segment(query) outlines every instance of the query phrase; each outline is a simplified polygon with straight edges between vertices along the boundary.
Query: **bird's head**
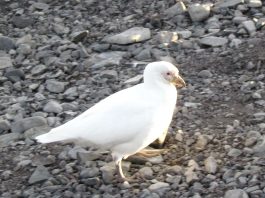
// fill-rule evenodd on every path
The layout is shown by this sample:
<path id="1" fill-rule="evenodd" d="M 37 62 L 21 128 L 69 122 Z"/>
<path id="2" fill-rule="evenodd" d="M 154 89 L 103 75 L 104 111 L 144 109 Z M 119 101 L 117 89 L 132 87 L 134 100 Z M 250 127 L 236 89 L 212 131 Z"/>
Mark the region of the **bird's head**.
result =
<path id="1" fill-rule="evenodd" d="M 144 80 L 152 82 L 150 81 L 158 80 L 164 83 L 171 84 L 175 85 L 177 88 L 181 88 L 186 86 L 185 82 L 179 74 L 179 70 L 172 64 L 168 62 L 164 61 L 160 61 L 158 62 L 153 62 L 148 64 L 145 69 L 144 74 Z"/>

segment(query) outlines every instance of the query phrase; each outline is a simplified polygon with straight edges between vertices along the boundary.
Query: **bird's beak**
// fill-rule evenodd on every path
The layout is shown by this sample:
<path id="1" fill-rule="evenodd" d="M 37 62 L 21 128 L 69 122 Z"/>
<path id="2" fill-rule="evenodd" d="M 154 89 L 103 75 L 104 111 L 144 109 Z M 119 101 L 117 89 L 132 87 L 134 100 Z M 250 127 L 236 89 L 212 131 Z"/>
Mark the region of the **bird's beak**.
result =
<path id="1" fill-rule="evenodd" d="M 178 88 L 181 88 L 186 86 L 186 84 L 182 77 L 179 75 L 178 75 L 174 76 L 174 78 L 172 79 L 172 83 Z"/>

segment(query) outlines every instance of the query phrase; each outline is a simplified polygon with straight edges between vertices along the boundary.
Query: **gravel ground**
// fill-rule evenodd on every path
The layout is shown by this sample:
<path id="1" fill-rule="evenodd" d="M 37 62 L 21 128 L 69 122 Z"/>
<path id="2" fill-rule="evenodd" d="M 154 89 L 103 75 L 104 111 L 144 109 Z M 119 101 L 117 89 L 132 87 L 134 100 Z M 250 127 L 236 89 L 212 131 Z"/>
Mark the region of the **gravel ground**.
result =
<path id="1" fill-rule="evenodd" d="M 265 197 L 265 83 L 265 56 L 264 45 L 265 3 L 259 0 L 203 1 L 161 1 L 155 0 L 131 1 L 59 0 L 55 1 L 47 0 L 32 1 L 20 0 L 2 0 L 0 4 L 0 158 L 0 197 L 6 198 L 15 197 L 39 198 L 44 197 L 91 197 L 95 198 L 126 197 L 157 198 L 161 197 L 196 198 L 260 198 Z M 136 175 L 139 181 L 128 183 L 118 183 L 111 157 L 108 152 L 89 148 L 84 148 L 69 144 L 57 144 L 41 145 L 32 140 L 34 136 L 48 131 L 52 128 L 66 122 L 107 96 L 119 90 L 141 82 L 143 69 L 147 63 L 157 60 L 165 60 L 176 63 L 188 86 L 180 90 L 175 114 L 164 147 L 169 151 L 159 156 L 147 159 L 142 157 L 132 156 L 122 164 L 126 175 Z"/>

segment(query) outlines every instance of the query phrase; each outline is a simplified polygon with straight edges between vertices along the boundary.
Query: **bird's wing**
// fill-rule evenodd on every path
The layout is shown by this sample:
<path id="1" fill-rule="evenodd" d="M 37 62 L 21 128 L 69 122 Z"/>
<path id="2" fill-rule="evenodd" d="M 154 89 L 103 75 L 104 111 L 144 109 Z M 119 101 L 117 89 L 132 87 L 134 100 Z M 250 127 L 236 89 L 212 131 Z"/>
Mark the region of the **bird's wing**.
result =
<path id="1" fill-rule="evenodd" d="M 45 142 L 40 140 L 44 138 L 47 142 L 45 143 L 70 139 L 74 139 L 82 141 L 86 141 L 99 146 L 108 147 L 124 142 L 129 141 L 141 132 L 148 131 L 152 125 L 155 114 L 156 108 L 159 108 L 158 102 L 155 101 L 155 97 L 153 97 L 148 93 L 148 90 L 144 89 L 142 84 L 118 92 L 101 101 L 91 108 L 72 120 L 54 129 L 38 140 L 41 142 Z"/>

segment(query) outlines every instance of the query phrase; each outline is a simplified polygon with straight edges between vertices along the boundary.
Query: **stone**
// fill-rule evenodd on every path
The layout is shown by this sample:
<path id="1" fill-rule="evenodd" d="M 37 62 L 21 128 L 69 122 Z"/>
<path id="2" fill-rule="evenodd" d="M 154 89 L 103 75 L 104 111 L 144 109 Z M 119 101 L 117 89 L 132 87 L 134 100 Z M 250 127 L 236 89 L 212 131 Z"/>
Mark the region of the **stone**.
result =
<path id="1" fill-rule="evenodd" d="M 141 74 L 139 75 L 138 75 L 125 81 L 124 83 L 127 84 L 137 84 L 143 79 L 143 75 Z"/>
<path id="2" fill-rule="evenodd" d="M 222 8 L 234 7 L 238 5 L 239 4 L 244 3 L 244 0 L 220 0 L 214 4 L 215 7 Z"/>
<path id="3" fill-rule="evenodd" d="M 100 75 L 101 75 L 102 78 L 115 79 L 119 78 L 118 77 L 118 75 L 117 71 L 113 70 L 105 70 L 103 71 L 102 71 Z"/>
<path id="4" fill-rule="evenodd" d="M 152 179 L 153 177 L 153 171 L 151 167 L 144 167 L 140 169 L 139 172 L 142 177 L 146 179 Z"/>
<path id="5" fill-rule="evenodd" d="M 256 8 L 262 7 L 262 1 L 260 0 L 248 0 L 247 2 L 249 3 L 247 5 L 249 6 L 247 7 Z"/>
<path id="6" fill-rule="evenodd" d="M 199 72 L 198 75 L 199 77 L 204 78 L 210 78 L 214 75 L 208 70 L 203 70 Z"/>
<path id="7" fill-rule="evenodd" d="M 199 179 L 195 171 L 194 173 L 193 171 L 188 169 L 185 173 L 184 173 L 186 177 L 186 181 L 187 183 L 191 183 L 195 181 L 198 181 Z"/>
<path id="8" fill-rule="evenodd" d="M 102 173 L 102 178 L 105 184 L 109 184 L 112 183 L 115 177 L 114 176 L 116 170 L 115 167 L 114 163 L 109 163 L 100 168 L 100 170 Z"/>
<path id="9" fill-rule="evenodd" d="M 17 52 L 22 55 L 28 55 L 32 52 L 31 47 L 29 44 L 20 44 L 17 49 Z"/>
<path id="10" fill-rule="evenodd" d="M 86 29 L 85 31 L 81 31 L 75 32 L 71 34 L 71 40 L 75 43 L 81 42 L 84 38 L 85 39 L 86 36 L 87 38 L 88 32 Z"/>
<path id="11" fill-rule="evenodd" d="M 248 18 L 244 16 L 237 16 L 233 18 L 232 21 L 236 24 L 241 24 L 243 22 L 248 20 Z"/>
<path id="12" fill-rule="evenodd" d="M 88 151 L 83 148 L 79 146 L 75 146 L 75 147 L 68 151 L 67 155 L 68 155 L 70 159 L 72 159 L 76 160 L 79 152 L 84 152 Z"/>
<path id="13" fill-rule="evenodd" d="M 168 183 L 162 182 L 158 182 L 156 183 L 151 185 L 147 188 L 151 191 L 156 191 L 162 188 L 168 188 L 169 190 L 170 187 Z"/>
<path id="14" fill-rule="evenodd" d="M 37 167 L 31 176 L 28 181 L 29 184 L 33 184 L 45 181 L 46 180 L 47 180 L 52 177 L 50 173 L 48 172 L 47 168 L 41 165 L 37 166 Z"/>
<path id="15" fill-rule="evenodd" d="M 138 54 L 135 56 L 135 59 L 140 61 L 149 60 L 152 58 L 150 49 L 145 49 L 143 50 Z"/>
<path id="16" fill-rule="evenodd" d="M 11 127 L 10 122 L 7 120 L 0 120 L 0 134 L 5 131 L 8 131 Z"/>
<path id="17" fill-rule="evenodd" d="M 188 30 L 185 30 L 181 31 L 176 31 L 177 34 L 180 35 L 181 38 L 187 39 L 191 37 L 192 33 L 192 32 Z"/>
<path id="18" fill-rule="evenodd" d="M 103 67 L 119 65 L 123 57 L 126 53 L 127 52 L 119 51 L 113 51 L 109 52 L 104 52 L 100 54 L 94 54 L 91 58 L 84 62 L 86 67 L 90 67 L 94 68 L 94 69 Z"/>
<path id="19" fill-rule="evenodd" d="M 181 1 L 177 2 L 177 3 L 166 10 L 165 9 L 165 13 L 168 17 L 172 18 L 171 17 L 178 15 L 183 14 L 187 11 L 187 9 L 185 5 L 182 1 Z"/>
<path id="20" fill-rule="evenodd" d="M 119 44 L 123 45 L 128 44 L 140 42 L 147 40 L 151 38 L 151 32 L 149 28 L 137 27 L 133 27 L 119 34 L 113 36 L 105 37 L 103 40 L 103 41 L 108 43 Z"/>
<path id="21" fill-rule="evenodd" d="M 12 23 L 13 23 L 15 27 L 20 28 L 25 28 L 32 25 L 34 21 L 33 20 L 32 18 L 28 17 L 15 15 L 15 16 L 12 17 Z"/>
<path id="22" fill-rule="evenodd" d="M 56 101 L 52 101 L 54 100 L 50 101 L 45 105 L 43 109 L 45 112 L 52 113 L 61 113 L 63 110 L 62 106 Z"/>
<path id="23" fill-rule="evenodd" d="M 241 189 L 232 189 L 234 190 L 230 190 L 226 191 L 224 198 L 249 198 L 248 194 L 243 190 Z"/>
<path id="24" fill-rule="evenodd" d="M 34 127 L 29 129 L 25 131 L 23 135 L 24 135 L 25 139 L 26 138 L 32 139 L 39 135 L 49 132 L 51 129 L 51 127 L 44 125 L 45 126 Z"/>
<path id="25" fill-rule="evenodd" d="M 36 9 L 41 10 L 48 10 L 49 9 L 49 5 L 45 3 L 35 2 L 31 5 Z"/>
<path id="26" fill-rule="evenodd" d="M 99 152 L 93 151 L 89 151 L 83 150 L 85 151 L 78 151 L 77 154 L 77 158 L 80 162 L 81 160 L 81 163 L 86 163 L 88 161 L 93 161 L 98 159 L 102 156 L 101 155 Z"/>
<path id="27" fill-rule="evenodd" d="M 199 42 L 204 45 L 211 46 L 211 47 L 215 47 L 222 46 L 228 43 L 228 39 L 227 38 L 212 36 L 207 36 L 209 37 L 205 37 L 201 39 L 200 40 Z"/>
<path id="28" fill-rule="evenodd" d="M 13 65 L 11 58 L 8 56 L 0 56 L 0 69 L 4 69 L 10 67 L 14 66 Z"/>
<path id="29" fill-rule="evenodd" d="M 158 33 L 158 39 L 159 43 L 164 44 L 166 46 L 172 43 L 176 43 L 178 40 L 178 36 L 177 32 L 166 31 L 162 31 Z"/>
<path id="30" fill-rule="evenodd" d="M 35 65 L 37 66 L 33 66 L 31 70 L 31 74 L 34 75 L 39 75 L 44 73 L 47 69 L 48 68 L 44 65 Z"/>
<path id="31" fill-rule="evenodd" d="M 9 144 L 15 141 L 20 139 L 21 138 L 21 134 L 17 133 L 7 133 L 9 134 L 0 135 L 0 148 L 8 146 Z"/>
<path id="32" fill-rule="evenodd" d="M 99 175 L 99 169 L 96 167 L 89 167 L 91 168 L 86 168 L 81 171 L 80 173 L 80 177 L 83 178 L 90 178 L 95 177 Z"/>
<path id="33" fill-rule="evenodd" d="M 45 118 L 38 116 L 33 116 L 35 117 L 30 117 L 22 119 L 19 120 L 12 124 L 11 125 L 11 131 L 14 133 L 22 133 L 27 130 L 34 127 L 42 126 L 47 125 L 47 122 Z"/>
<path id="34" fill-rule="evenodd" d="M 217 169 L 217 163 L 215 159 L 213 158 L 215 157 L 210 156 L 204 161 L 205 169 L 208 173 L 214 173 L 212 174 L 216 173 Z"/>
<path id="35" fill-rule="evenodd" d="M 16 83 L 14 82 L 18 82 L 25 79 L 25 75 L 23 70 L 20 69 L 8 68 L 5 74 L 5 78 L 6 76 L 10 81 Z"/>
<path id="36" fill-rule="evenodd" d="M 207 144 L 208 144 L 208 140 L 207 136 L 203 135 L 199 135 L 195 144 L 196 151 L 197 150 L 204 150 Z"/>
<path id="37" fill-rule="evenodd" d="M 238 149 L 234 148 L 233 148 L 228 152 L 228 156 L 233 157 L 237 157 L 241 155 L 242 153 L 242 151 Z"/>
<path id="38" fill-rule="evenodd" d="M 47 80 L 45 84 L 46 84 L 46 86 L 47 90 L 48 90 L 53 93 L 61 93 L 63 92 L 65 88 L 65 84 L 64 82 L 60 82 L 56 80 Z"/>
<path id="39" fill-rule="evenodd" d="M 15 49 L 15 42 L 13 41 L 14 40 L 6 36 L 1 36 L 0 34 L 0 50 L 8 51 L 12 49 Z"/>
<path id="40" fill-rule="evenodd" d="M 256 32 L 256 28 L 255 24 L 252 20 L 248 20 L 243 22 L 242 23 L 244 27 L 248 32 L 250 35 Z"/>
<path id="41" fill-rule="evenodd" d="M 206 4 L 193 4 L 189 6 L 188 11 L 189 14 L 193 22 L 198 22 L 206 20 L 209 17 L 210 13 L 210 5 Z"/>

